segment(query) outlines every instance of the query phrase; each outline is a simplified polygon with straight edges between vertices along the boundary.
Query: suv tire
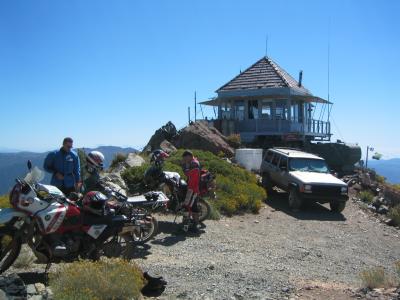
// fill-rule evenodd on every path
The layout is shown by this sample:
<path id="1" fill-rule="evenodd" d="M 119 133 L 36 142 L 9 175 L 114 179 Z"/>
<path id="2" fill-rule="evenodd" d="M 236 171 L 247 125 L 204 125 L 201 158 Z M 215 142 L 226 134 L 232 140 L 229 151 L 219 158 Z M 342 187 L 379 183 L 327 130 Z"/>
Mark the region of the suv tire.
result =
<path id="1" fill-rule="evenodd" d="M 303 202 L 297 190 L 297 188 L 293 187 L 292 187 L 289 192 L 289 198 L 288 200 L 289 204 L 289 208 L 293 210 L 299 210 L 301 207 Z"/>
<path id="2" fill-rule="evenodd" d="M 334 201 L 336 202 L 330 202 L 330 208 L 332 212 L 340 213 L 345 209 L 346 203 L 347 202 L 338 202 Z"/>

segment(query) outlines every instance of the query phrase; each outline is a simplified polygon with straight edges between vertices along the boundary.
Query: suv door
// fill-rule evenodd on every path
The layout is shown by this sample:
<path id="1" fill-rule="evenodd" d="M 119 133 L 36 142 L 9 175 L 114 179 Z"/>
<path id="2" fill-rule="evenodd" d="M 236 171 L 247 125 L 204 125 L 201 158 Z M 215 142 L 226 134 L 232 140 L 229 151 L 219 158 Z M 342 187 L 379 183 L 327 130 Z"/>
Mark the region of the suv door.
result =
<path id="1" fill-rule="evenodd" d="M 273 155 L 273 152 L 269 150 L 265 153 L 265 154 L 263 159 L 261 169 L 262 173 L 269 173 L 271 170 L 271 163 Z"/>
<path id="2" fill-rule="evenodd" d="M 284 156 L 281 156 L 278 167 L 278 170 L 276 175 L 277 177 L 277 182 L 278 182 L 280 187 L 286 190 L 287 190 L 288 184 L 288 176 L 287 170 L 288 172 L 288 157 Z"/>
<path id="3" fill-rule="evenodd" d="M 279 186 L 280 184 L 279 178 L 280 178 L 279 174 L 280 172 L 279 168 L 279 164 L 281 157 L 281 155 L 275 152 L 274 152 L 270 166 L 270 176 L 272 180 L 275 184 Z"/>

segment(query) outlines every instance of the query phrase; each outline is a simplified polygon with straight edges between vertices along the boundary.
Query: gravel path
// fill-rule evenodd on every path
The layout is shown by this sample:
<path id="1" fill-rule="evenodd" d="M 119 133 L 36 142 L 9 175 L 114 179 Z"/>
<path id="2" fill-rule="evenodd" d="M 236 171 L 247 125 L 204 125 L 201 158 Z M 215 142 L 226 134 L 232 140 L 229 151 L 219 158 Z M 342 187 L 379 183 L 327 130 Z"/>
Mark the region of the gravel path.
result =
<path id="1" fill-rule="evenodd" d="M 246 215 L 229 218 L 224 218 L 219 221 L 206 221 L 205 232 L 196 237 L 176 233 L 176 227 L 172 224 L 173 216 L 159 216 L 161 233 L 145 248 L 139 254 L 138 263 L 153 274 L 161 274 L 169 283 L 161 298 L 206 299 L 270 299 L 299 298 L 309 299 L 328 298 L 322 294 L 328 289 L 339 291 L 340 299 L 350 299 L 349 292 L 359 286 L 358 272 L 373 266 L 382 266 L 391 271 L 394 262 L 400 258 L 399 231 L 377 221 L 374 217 L 359 209 L 357 205 L 349 201 L 343 214 L 334 214 L 327 208 L 318 204 L 309 206 L 303 211 L 294 214 L 288 209 L 286 194 L 280 194 L 273 197 L 261 211 L 259 215 Z M 312 290 L 313 297 L 307 298 L 307 290 Z M 314 290 L 315 286 L 322 289 L 320 294 Z"/>

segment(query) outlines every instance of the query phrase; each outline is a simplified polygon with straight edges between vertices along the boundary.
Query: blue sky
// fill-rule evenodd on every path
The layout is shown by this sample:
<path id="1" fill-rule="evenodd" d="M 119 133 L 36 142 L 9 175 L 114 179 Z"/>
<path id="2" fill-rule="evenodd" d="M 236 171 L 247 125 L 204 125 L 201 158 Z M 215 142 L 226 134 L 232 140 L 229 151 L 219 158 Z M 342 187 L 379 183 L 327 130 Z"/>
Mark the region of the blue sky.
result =
<path id="1" fill-rule="evenodd" d="M 328 25 L 330 19 L 331 71 L 331 100 L 335 103 L 332 111 L 334 138 L 365 145 L 370 144 L 387 157 L 400 156 L 398 87 L 400 80 L 400 1 L 121 1 L 54 1 L 2 0 L 0 4 L 0 148 L 24 149 L 37 151 L 57 148 L 64 136 L 74 136 L 77 146 L 115 145 L 130 146 L 143 146 L 157 127 L 171 120 L 180 128 L 187 122 L 187 106 L 193 105 L 193 94 L 196 89 L 199 100 L 215 96 L 215 90 L 265 54 L 265 36 L 269 36 L 268 54 L 296 78 L 300 69 L 304 71 L 303 82 L 315 95 L 327 97 L 327 63 Z"/>

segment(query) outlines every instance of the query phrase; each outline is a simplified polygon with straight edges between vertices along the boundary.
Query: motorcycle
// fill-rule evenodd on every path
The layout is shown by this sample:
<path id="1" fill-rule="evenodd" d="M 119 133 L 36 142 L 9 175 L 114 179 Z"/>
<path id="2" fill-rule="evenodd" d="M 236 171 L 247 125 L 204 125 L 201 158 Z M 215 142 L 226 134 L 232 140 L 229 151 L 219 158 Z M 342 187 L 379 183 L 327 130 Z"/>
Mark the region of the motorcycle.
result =
<path id="1" fill-rule="evenodd" d="M 144 179 L 145 183 L 152 187 L 157 186 L 170 200 L 166 208 L 176 214 L 182 213 L 182 205 L 185 199 L 188 188 L 187 182 L 181 178 L 180 174 L 176 172 L 165 171 L 160 167 L 156 166 L 152 166 L 145 171 Z M 213 188 L 215 188 L 212 185 L 208 186 L 201 186 L 200 193 L 197 203 L 199 211 L 199 221 L 202 222 L 209 218 L 211 211 L 211 206 L 205 199 L 208 195 L 210 198 L 214 198 Z M 213 181 L 213 177 L 208 180 Z M 211 174 L 206 176 L 212 176 Z"/>
<path id="2" fill-rule="evenodd" d="M 130 221 L 126 216 L 113 213 L 105 210 L 103 215 L 97 215 L 86 212 L 67 198 L 57 187 L 39 183 L 45 175 L 36 167 L 32 169 L 32 165 L 29 160 L 28 165 L 29 172 L 24 179 L 17 178 L 9 197 L 12 208 L 5 208 L 0 210 L 0 273 L 5 272 L 19 256 L 22 244 L 26 244 L 30 247 L 40 263 L 46 263 L 49 267 L 51 263 L 68 262 L 73 261 L 79 258 L 97 260 L 103 255 L 109 257 L 121 256 L 122 250 L 119 240 L 128 236 L 130 231 Z"/>
<path id="3" fill-rule="evenodd" d="M 128 197 L 110 188 L 105 187 L 105 193 L 110 197 L 108 203 L 112 209 L 114 209 L 116 213 L 125 216 L 132 221 L 135 226 L 130 235 L 133 241 L 137 243 L 145 243 L 152 239 L 158 233 L 158 221 L 150 212 L 166 206 L 169 200 L 165 194 L 161 192 L 149 192 L 138 196 Z"/>

